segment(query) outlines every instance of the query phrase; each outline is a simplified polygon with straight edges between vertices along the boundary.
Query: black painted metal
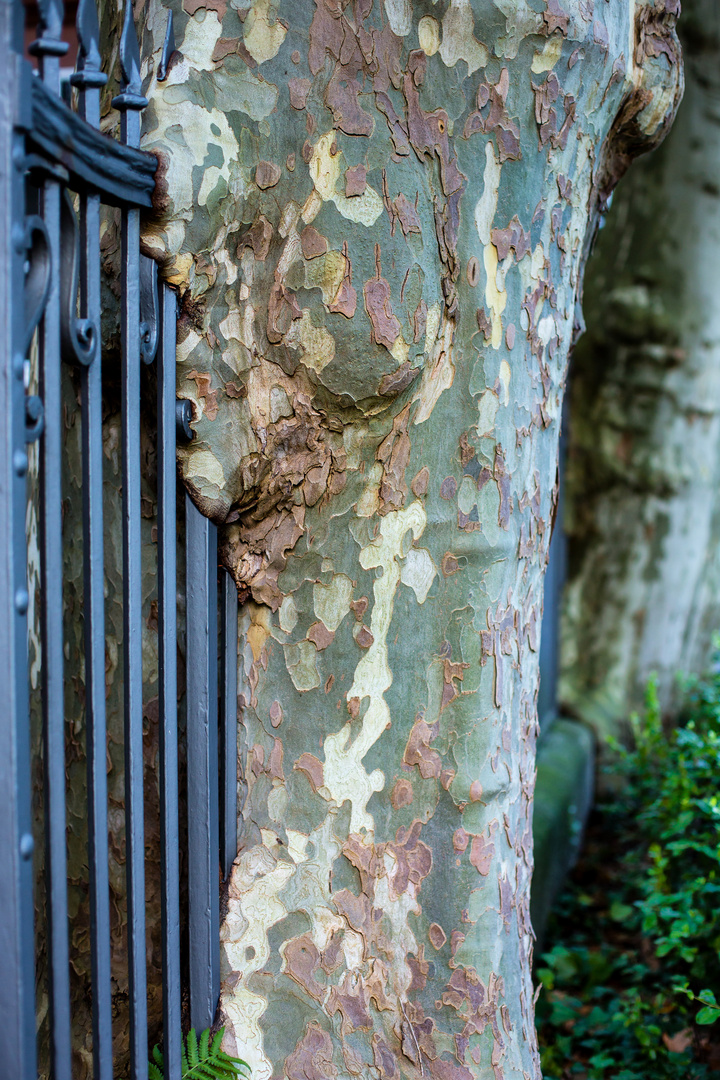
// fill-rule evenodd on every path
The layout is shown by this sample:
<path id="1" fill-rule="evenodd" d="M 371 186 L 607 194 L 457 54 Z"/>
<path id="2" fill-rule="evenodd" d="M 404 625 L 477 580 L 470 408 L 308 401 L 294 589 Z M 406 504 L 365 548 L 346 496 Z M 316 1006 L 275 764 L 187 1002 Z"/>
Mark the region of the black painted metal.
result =
<path id="1" fill-rule="evenodd" d="M 0 982 L 0 1013 L 3 1025 L 2 1067 L 5 1075 L 30 1080 L 36 1076 L 33 917 L 33 885 L 30 777 L 30 740 L 28 718 L 27 623 L 23 593 L 27 596 L 24 520 L 26 503 L 25 395 L 23 377 L 26 338 L 23 269 L 26 261 L 24 179 L 14 162 L 24 154 L 24 139 L 18 129 L 22 106 L 19 80 L 8 79 L 0 96 L 0 262 L 5 272 L 0 272 L 0 678 L 3 689 L 0 717 L 0 955 L 3 961 Z M 23 31 L 20 5 L 13 0 L 0 0 L 0 71 L 17 71 Z"/>
<path id="2" fill-rule="evenodd" d="M 221 864 L 225 878 L 230 872 L 238 850 L 237 839 L 237 726 L 238 595 L 235 583 L 227 572 L 221 572 L 220 591 L 220 628 L 221 632 L 220 655 L 220 711 L 219 726 L 220 748 L 220 823 L 221 833 L 220 846 Z"/>
<path id="3" fill-rule="evenodd" d="M 176 297 L 170 288 L 161 286 L 161 332 L 158 379 L 158 557 L 160 766 L 163 975 L 163 1032 L 165 1080 L 181 1080 L 181 1041 L 179 868 L 177 686 L 177 576 L 176 437 Z"/>
<path id="4" fill-rule="evenodd" d="M 157 77 L 158 81 L 165 81 L 169 72 L 169 66 L 172 55 L 176 49 L 174 30 L 174 19 L 172 9 L 170 9 L 168 15 L 168 19 L 165 37 L 157 71 Z"/>
<path id="5" fill-rule="evenodd" d="M 156 159 L 138 150 L 143 97 L 131 0 L 126 0 L 120 51 L 122 86 L 112 105 L 121 112 L 121 142 L 100 134 L 100 90 L 107 80 L 101 69 L 96 0 L 79 0 L 76 21 L 80 49 L 77 69 L 70 81 L 77 91 L 76 108 L 59 96 L 63 0 L 38 0 L 41 34 L 30 50 L 39 57 L 40 79 L 22 58 L 22 3 L 0 0 L 0 69 L 9 72 L 9 90 L 0 97 L 0 375 L 0 671 L 6 691 L 0 726 L 0 1008 L 4 1029 L 2 1073 L 19 1080 L 36 1080 L 30 743 L 27 664 L 26 443 L 40 438 L 40 508 L 43 749 L 52 1080 L 71 1080 L 71 1031 L 67 901 L 63 605 L 61 360 L 79 368 L 82 434 L 85 693 L 92 1014 L 93 1080 L 113 1080 L 105 656 L 100 219 L 101 203 L 121 207 L 122 466 L 125 803 L 131 1080 L 147 1079 L 147 984 L 145 935 L 140 404 L 142 363 L 157 360 L 159 717 L 163 972 L 163 1042 L 166 1080 L 181 1079 L 181 953 L 178 759 L 176 443 L 193 439 L 191 403 L 175 400 L 176 295 L 158 282 L 156 265 L 140 255 L 140 208 L 151 205 Z M 200 1031 L 213 1022 L 219 991 L 219 876 L 230 871 L 237 849 L 237 592 L 230 577 L 222 572 L 220 644 L 218 640 L 217 534 L 214 526 L 186 499 L 187 760 L 190 1023 Z M 25 392 L 26 357 L 38 327 L 40 396 Z M 40 191 L 39 214 L 25 212 L 27 179 Z M 171 15 L 161 59 L 166 75 L 175 46 Z"/>
<path id="6" fill-rule="evenodd" d="M 186 536 L 187 748 L 190 1023 L 199 1031 L 209 1027 L 214 1018 L 219 992 L 219 857 L 218 783 L 217 584 L 217 534 L 215 525 L 203 516 L 186 495 L 185 504 Z"/>
<path id="7" fill-rule="evenodd" d="M 128 916 L 127 920 L 130 1026 L 130 1080 L 147 1080 L 147 985 L 145 931 L 144 813 L 142 665 L 142 614 L 140 420 L 140 376 L 141 354 L 140 311 L 140 211 L 135 207 L 123 209 L 121 226 L 122 244 L 122 470 L 123 530 L 123 619 L 125 782 L 125 819 Z M 121 93 L 113 99 L 113 104 L 121 113 L 121 141 L 127 146 L 138 147 L 140 138 L 140 111 L 147 103 L 140 93 L 139 60 L 131 2 L 127 0 L 120 46 L 121 67 L 123 79 Z"/>
<path id="8" fill-rule="evenodd" d="M 64 671 L 63 632 L 62 479 L 61 330 L 61 223 L 63 188 L 54 177 L 46 177 L 41 192 L 41 207 L 49 243 L 51 271 L 50 287 L 40 327 L 40 360 L 39 383 L 44 412 L 44 429 L 40 444 L 40 527 L 42 680 L 48 951 L 50 965 L 49 998 L 52 1073 L 54 1080 L 71 1080 L 71 1040 L 66 832 Z M 63 4 L 54 0 L 39 3 L 41 33 L 33 48 L 39 57 L 40 73 L 48 97 L 60 97 L 60 65 Z"/>
<path id="9" fill-rule="evenodd" d="M 80 197 L 80 313 L 94 329 L 91 354 L 87 360 L 83 353 L 78 357 L 83 364 L 81 378 L 83 501 L 85 680 L 86 705 L 85 710 L 88 804 L 88 853 L 91 925 L 91 968 L 94 1080 L 112 1080 L 112 1003 L 108 853 L 107 774 L 105 690 L 104 563 L 103 540 L 103 485 L 102 360 L 99 332 L 101 311 L 100 272 L 100 195 L 91 192 Z M 107 78 L 100 72 L 99 29 L 94 0 L 80 0 L 76 23 L 80 47 L 78 70 L 71 79 L 78 90 L 78 112 L 81 119 L 95 129 L 100 126 L 100 87 Z M 74 295 L 71 291 L 69 303 L 72 310 Z"/>
<path id="10" fill-rule="evenodd" d="M 130 146 L 120 144 L 84 125 L 78 117 L 60 98 L 48 93 L 46 87 L 32 78 L 28 86 L 32 110 L 31 146 L 67 171 L 69 185 L 75 190 L 90 190 L 102 192 L 104 202 L 111 205 L 151 207 L 157 158 Z"/>

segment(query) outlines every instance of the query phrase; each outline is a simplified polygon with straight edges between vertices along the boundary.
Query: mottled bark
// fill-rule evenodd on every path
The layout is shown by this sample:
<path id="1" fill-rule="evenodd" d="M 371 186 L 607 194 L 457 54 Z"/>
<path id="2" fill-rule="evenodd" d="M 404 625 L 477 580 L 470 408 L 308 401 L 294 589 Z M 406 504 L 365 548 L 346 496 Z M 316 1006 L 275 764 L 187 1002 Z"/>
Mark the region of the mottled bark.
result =
<path id="1" fill-rule="evenodd" d="M 160 157 L 162 181 L 156 216 L 144 240 L 182 296 L 178 360 L 179 393 L 193 402 L 196 441 L 180 455 L 183 476 L 199 506 L 221 524 L 223 555 L 242 591 L 248 798 L 222 935 L 225 1042 L 249 1060 L 256 1080 L 361 1075 L 450 1079 L 538 1077 L 530 973 L 532 937 L 528 911 L 539 623 L 554 491 L 561 396 L 586 250 L 599 207 L 632 156 L 663 135 L 680 93 L 680 64 L 673 28 L 677 6 L 547 0 L 537 11 L 521 1 L 455 0 L 441 8 L 402 0 L 233 5 L 188 0 L 176 13 L 178 52 L 164 85 L 152 77 L 167 14 L 157 1 L 145 8 L 148 91 L 144 144 Z"/>
<path id="2" fill-rule="evenodd" d="M 639 163 L 619 189 L 590 263 L 586 285 L 588 329 L 573 356 L 567 522 L 570 539 L 570 578 L 564 610 L 562 703 L 601 730 L 614 730 L 640 703 L 649 672 L 657 670 L 662 704 L 667 713 L 677 706 L 677 671 L 703 671 L 710 657 L 712 637 L 720 622 L 720 322 L 716 283 L 720 274 L 720 111 L 720 8 L 711 0 L 687 0 L 679 26 L 685 49 L 687 90 L 670 137 L 658 152 Z"/>
<path id="3" fill-rule="evenodd" d="M 254 1079 L 327 1080 L 370 1073 L 382 1080 L 538 1077 L 533 1021 L 529 897 L 539 621 L 555 488 L 559 416 L 585 260 L 599 210 L 632 157 L 663 137 L 682 88 L 674 2 L 457 0 L 441 4 L 372 0 L 233 3 L 193 0 L 174 6 L 178 50 L 163 84 L 154 77 L 168 9 L 156 0 L 141 8 L 148 107 L 143 144 L 161 159 L 157 211 L 145 224 L 145 243 L 181 296 L 177 391 L 193 403 L 196 440 L 181 452 L 181 473 L 194 499 L 221 527 L 223 557 L 242 591 L 242 718 L 248 792 L 224 925 L 222 1013 L 228 1046 L 251 1062 Z M 110 618 L 115 610 L 117 501 L 109 503 Z M 117 670 L 111 646 L 111 731 L 116 729 Z M 117 451 L 112 406 L 108 407 L 108 463 Z M 117 947 L 122 943 L 122 882 L 117 872 Z M 79 665 L 79 638 L 71 642 L 71 665 Z"/>

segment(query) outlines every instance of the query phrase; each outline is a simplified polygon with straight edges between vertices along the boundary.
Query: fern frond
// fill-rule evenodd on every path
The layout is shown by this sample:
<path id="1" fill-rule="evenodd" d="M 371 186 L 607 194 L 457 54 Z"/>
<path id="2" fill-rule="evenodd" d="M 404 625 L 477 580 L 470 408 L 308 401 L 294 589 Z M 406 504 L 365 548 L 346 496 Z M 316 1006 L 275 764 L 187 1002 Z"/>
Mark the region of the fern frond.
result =
<path id="1" fill-rule="evenodd" d="M 154 1045 L 152 1052 L 152 1060 L 148 1064 L 148 1074 L 149 1080 L 164 1080 L 164 1059 L 158 1045 Z"/>
<path id="2" fill-rule="evenodd" d="M 198 1045 L 197 1035 L 194 1028 L 191 1028 L 186 1039 L 186 1047 L 188 1063 L 191 1070 L 199 1064 Z"/>
<path id="3" fill-rule="evenodd" d="M 181 1050 L 182 1080 L 250 1080 L 250 1067 L 244 1060 L 230 1055 L 220 1049 L 225 1028 L 221 1028 L 215 1034 L 210 1042 L 210 1028 L 201 1033 L 199 1040 L 194 1029 L 190 1030 L 182 1042 Z M 152 1052 L 152 1060 L 148 1064 L 148 1080 L 164 1080 L 164 1059 L 159 1047 L 155 1046 Z"/>

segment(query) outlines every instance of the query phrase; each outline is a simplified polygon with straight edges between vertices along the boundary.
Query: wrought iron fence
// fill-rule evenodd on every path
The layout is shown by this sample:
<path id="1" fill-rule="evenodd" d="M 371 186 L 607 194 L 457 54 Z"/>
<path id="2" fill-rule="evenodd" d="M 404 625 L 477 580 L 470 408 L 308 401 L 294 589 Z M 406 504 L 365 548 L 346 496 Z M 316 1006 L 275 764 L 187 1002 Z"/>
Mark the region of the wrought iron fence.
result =
<path id="1" fill-rule="evenodd" d="M 121 90 L 111 102 L 120 113 L 120 141 L 100 133 L 100 91 L 105 84 L 95 0 L 79 0 L 76 24 L 80 55 L 71 80 L 74 104 L 62 98 L 63 0 L 39 0 L 39 33 L 29 50 L 37 59 L 38 70 L 23 56 L 24 9 L 21 0 L 0 0 L 0 1016 L 4 1025 L 0 1076 L 29 1080 L 37 1075 L 34 922 L 34 891 L 45 886 L 52 1080 L 71 1080 L 73 1064 L 66 834 L 66 717 L 64 704 L 62 363 L 79 368 L 81 387 L 86 771 L 94 1080 L 113 1078 L 105 664 L 100 204 L 120 208 L 125 854 L 130 999 L 130 1077 L 140 1080 L 148 1076 L 141 584 L 141 364 L 157 363 L 159 724 L 163 1040 L 167 1078 L 181 1076 L 180 804 L 177 696 L 178 583 L 186 598 L 187 918 L 189 1023 L 200 1030 L 212 1024 L 219 991 L 219 873 L 227 875 L 237 850 L 237 593 L 230 578 L 222 572 L 219 613 L 216 528 L 188 500 L 176 506 L 176 439 L 191 438 L 189 403 L 175 400 L 176 299 L 171 289 L 158 283 L 156 264 L 140 254 L 140 218 L 151 207 L 156 159 L 140 150 L 142 92 L 138 46 L 130 0 L 126 0 L 119 58 Z M 45 882 L 33 881 L 26 520 L 29 442 L 38 440 Z M 186 567 L 177 582 L 177 513 L 185 514 Z M 28 357 L 37 348 L 39 393 L 27 392 Z M 171 22 L 161 66 L 173 48 Z"/>

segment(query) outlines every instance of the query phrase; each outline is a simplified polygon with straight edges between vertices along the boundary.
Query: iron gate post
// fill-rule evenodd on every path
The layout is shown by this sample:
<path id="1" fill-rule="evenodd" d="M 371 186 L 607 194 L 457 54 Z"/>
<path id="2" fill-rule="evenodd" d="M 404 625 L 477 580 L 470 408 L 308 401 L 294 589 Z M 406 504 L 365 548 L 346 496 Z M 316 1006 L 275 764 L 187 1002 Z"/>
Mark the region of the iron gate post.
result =
<path id="1" fill-rule="evenodd" d="M 3 91 L 0 97 L 0 461 L 0 683 L 3 689 L 0 711 L 0 953 L 3 962 L 0 983 L 0 1014 L 3 1024 L 3 1072 L 17 1080 L 34 1080 L 36 1073 L 33 914 L 33 844 L 31 826 L 29 706 L 27 676 L 27 588 L 25 542 L 26 471 L 24 365 L 25 311 L 23 284 L 26 257 L 24 187 L 22 168 L 23 139 L 19 131 L 21 102 L 23 9 L 17 0 L 0 0 L 0 69 L 3 73 Z"/>

